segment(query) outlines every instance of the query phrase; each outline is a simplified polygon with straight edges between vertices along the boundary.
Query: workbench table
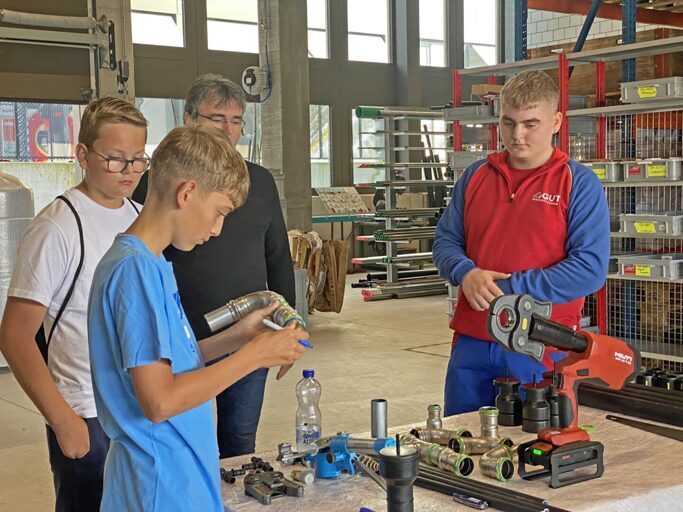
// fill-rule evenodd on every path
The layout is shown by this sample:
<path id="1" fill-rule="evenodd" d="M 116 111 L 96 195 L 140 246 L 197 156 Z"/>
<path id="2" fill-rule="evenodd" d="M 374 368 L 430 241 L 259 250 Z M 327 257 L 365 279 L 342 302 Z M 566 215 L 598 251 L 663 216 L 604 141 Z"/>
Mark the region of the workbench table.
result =
<path id="1" fill-rule="evenodd" d="M 548 488 L 547 478 L 533 481 L 519 479 L 516 465 L 514 478 L 505 483 L 480 475 L 478 469 L 478 456 L 473 456 L 475 468 L 470 477 L 517 491 L 545 498 L 551 505 L 574 511 L 660 512 L 669 511 L 683 511 L 683 443 L 606 420 L 605 412 L 581 406 L 579 413 L 581 424 L 592 424 L 591 440 L 603 442 L 605 471 L 601 478 L 556 489 Z M 378 485 L 366 476 L 344 474 L 336 480 L 317 479 L 312 485 L 305 486 L 304 498 L 286 497 L 275 498 L 270 506 L 263 506 L 253 498 L 245 496 L 241 476 L 234 485 L 222 483 L 222 495 L 227 511 L 312 512 L 357 512 L 362 506 L 377 512 L 386 510 L 385 495 Z M 448 496 L 414 487 L 415 512 L 458 511 L 474 510 L 456 503 Z M 443 429 L 466 427 L 476 436 L 479 432 L 479 414 L 475 412 L 443 419 Z M 523 432 L 520 427 L 499 427 L 499 435 L 510 437 L 517 444 L 533 439 L 536 435 Z M 289 479 L 292 469 L 304 469 L 299 465 L 281 468 L 275 460 L 277 451 L 268 451 L 257 455 L 269 461 Z M 250 455 L 220 461 L 223 468 L 232 469 L 250 461 Z M 424 423 L 389 429 L 389 435 L 406 432 Z M 294 428 L 289 436 L 272 442 L 294 442 Z M 332 433 L 324 424 L 325 433 Z M 391 417 L 391 403 L 389 403 L 389 420 Z M 368 437 L 367 433 L 357 437 Z"/>

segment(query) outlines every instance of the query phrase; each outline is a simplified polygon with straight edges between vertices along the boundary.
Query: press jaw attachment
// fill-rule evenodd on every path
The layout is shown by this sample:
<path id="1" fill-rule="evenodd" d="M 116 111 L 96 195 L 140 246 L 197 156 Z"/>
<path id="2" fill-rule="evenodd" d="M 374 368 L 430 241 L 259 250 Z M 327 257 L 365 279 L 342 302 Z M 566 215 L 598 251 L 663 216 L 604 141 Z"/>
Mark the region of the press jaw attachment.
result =
<path id="1" fill-rule="evenodd" d="M 545 345 L 529 339 L 529 335 L 533 327 L 534 317 L 549 318 L 552 310 L 552 304 L 548 302 L 537 302 L 530 295 L 524 294 L 522 295 L 506 295 L 498 297 L 490 304 L 487 322 L 487 329 L 492 338 L 507 350 L 513 352 L 527 355 L 540 362 L 544 356 Z"/>

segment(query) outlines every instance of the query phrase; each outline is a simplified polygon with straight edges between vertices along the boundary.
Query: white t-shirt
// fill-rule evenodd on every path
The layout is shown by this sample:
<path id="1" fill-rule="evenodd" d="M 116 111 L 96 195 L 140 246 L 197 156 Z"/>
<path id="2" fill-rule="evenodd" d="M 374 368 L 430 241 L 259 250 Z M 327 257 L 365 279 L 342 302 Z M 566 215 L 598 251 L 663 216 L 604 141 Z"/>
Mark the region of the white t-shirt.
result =
<path id="1" fill-rule="evenodd" d="M 119 209 L 110 209 L 98 204 L 77 189 L 73 188 L 62 194 L 71 202 L 78 213 L 83 227 L 85 252 L 83 266 L 72 295 L 53 333 L 48 352 L 48 368 L 55 385 L 66 401 L 80 417 L 88 418 L 97 416 L 91 380 L 87 328 L 87 309 L 91 283 L 96 266 L 112 244 L 116 234 L 125 231 L 138 215 L 127 199 Z M 47 307 L 47 313 L 43 325 L 47 337 L 74 277 L 81 253 L 78 228 L 75 217 L 67 205 L 62 200 L 55 200 L 39 213 L 26 230 L 21 240 L 7 296 L 33 300 Z M 138 210 L 142 207 L 136 203 Z"/>

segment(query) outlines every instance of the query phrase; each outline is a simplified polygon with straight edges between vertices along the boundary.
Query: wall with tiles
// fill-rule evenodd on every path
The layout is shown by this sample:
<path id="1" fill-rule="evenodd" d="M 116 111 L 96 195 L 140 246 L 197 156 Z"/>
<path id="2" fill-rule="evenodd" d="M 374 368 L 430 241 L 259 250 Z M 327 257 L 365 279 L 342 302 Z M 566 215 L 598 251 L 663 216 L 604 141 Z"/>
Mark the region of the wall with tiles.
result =
<path id="1" fill-rule="evenodd" d="M 528 49 L 575 42 L 579 35 L 586 17 L 581 15 L 557 13 L 530 9 L 528 13 L 527 32 L 527 45 Z M 608 20 L 596 17 L 589 32 L 588 39 L 599 37 L 616 36 L 621 35 L 621 20 Z M 637 23 L 636 31 L 648 30 L 660 27 L 662 25 L 656 25 Z"/>

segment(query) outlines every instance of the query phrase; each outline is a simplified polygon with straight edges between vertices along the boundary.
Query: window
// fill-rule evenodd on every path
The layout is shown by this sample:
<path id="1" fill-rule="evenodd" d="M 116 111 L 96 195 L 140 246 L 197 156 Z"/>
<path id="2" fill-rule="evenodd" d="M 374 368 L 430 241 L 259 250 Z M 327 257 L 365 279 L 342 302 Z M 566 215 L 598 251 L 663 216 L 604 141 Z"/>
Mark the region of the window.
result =
<path id="1" fill-rule="evenodd" d="M 148 121 L 148 138 L 146 146 L 146 153 L 151 156 L 158 145 L 168 132 L 175 127 L 183 125 L 185 101 L 180 99 L 146 98 L 136 98 L 136 105 Z M 260 163 L 260 104 L 248 103 L 244 115 L 245 125 L 242 136 L 238 143 L 237 148 L 244 158 L 255 163 Z"/>
<path id="2" fill-rule="evenodd" d="M 497 37 L 496 33 L 497 17 L 496 0 L 463 0 L 464 18 L 464 64 L 466 68 L 497 64 Z"/>
<path id="3" fill-rule="evenodd" d="M 328 58 L 327 19 L 327 0 L 307 0 L 308 45 L 308 53 L 309 57 L 318 58 Z"/>
<path id="4" fill-rule="evenodd" d="M 388 26 L 389 14 L 387 0 L 348 0 L 348 59 L 352 61 L 359 61 L 389 63 L 389 33 Z"/>
<path id="5" fill-rule="evenodd" d="M 310 117 L 310 143 L 311 165 L 311 188 L 331 186 L 330 143 L 329 106 L 325 105 L 310 105 L 309 109 Z"/>
<path id="6" fill-rule="evenodd" d="M 249 53 L 259 53 L 258 22 L 258 5 L 257 0 L 207 0 L 207 26 L 208 48 L 212 50 L 216 50 Z"/>
<path id="7" fill-rule="evenodd" d="M 444 0 L 420 0 L 419 7 L 419 26 L 420 48 L 420 66 L 446 67 L 446 40 L 445 7 Z"/>
<path id="8" fill-rule="evenodd" d="M 446 121 L 433 119 L 420 120 L 420 130 L 430 132 L 428 136 L 425 134 L 421 135 L 421 140 L 422 144 L 425 149 L 425 156 L 429 155 L 429 148 L 431 145 L 433 155 L 438 158 L 439 162 L 448 162 L 447 152 L 449 151 L 449 135 L 447 135 L 447 130 Z"/>
<path id="9" fill-rule="evenodd" d="M 151 156 L 158 145 L 168 132 L 174 128 L 183 125 L 184 104 L 184 100 L 178 99 L 150 98 L 137 97 L 135 100 L 136 107 L 140 110 L 148 122 L 148 129 L 147 140 L 145 148 L 147 154 Z"/>
<path id="10" fill-rule="evenodd" d="M 58 195 L 77 184 L 82 177 L 82 173 L 75 161 L 75 150 L 81 113 L 86 106 L 50 103 L 0 102 L 0 172 L 19 178 L 25 186 L 32 189 L 34 198 L 34 209 L 37 213 Z"/>
<path id="11" fill-rule="evenodd" d="M 132 39 L 133 43 L 164 46 L 184 47 L 183 0 L 131 0 Z"/>
<path id="12" fill-rule="evenodd" d="M 385 168 L 364 168 L 363 165 L 368 164 L 377 164 L 385 162 L 384 147 L 384 119 L 360 119 L 355 114 L 355 110 L 352 110 L 353 156 L 354 180 L 354 184 L 365 183 L 371 183 L 385 179 Z"/>

